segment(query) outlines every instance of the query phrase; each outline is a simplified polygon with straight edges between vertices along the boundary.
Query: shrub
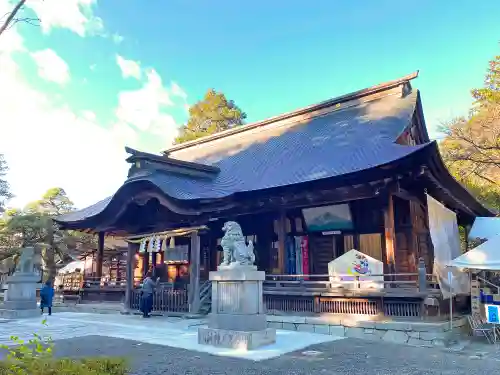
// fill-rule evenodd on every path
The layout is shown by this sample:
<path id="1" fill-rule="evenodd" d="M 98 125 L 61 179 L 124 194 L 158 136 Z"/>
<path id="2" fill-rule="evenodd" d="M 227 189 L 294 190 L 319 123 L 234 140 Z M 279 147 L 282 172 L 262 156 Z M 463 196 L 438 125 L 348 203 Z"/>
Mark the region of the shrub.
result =
<path id="1" fill-rule="evenodd" d="M 128 371 L 126 363 L 123 359 L 101 357 L 77 359 L 58 359 L 53 357 L 53 350 L 54 344 L 50 337 L 45 338 L 35 333 L 32 338 L 26 342 L 15 336 L 11 336 L 11 340 L 15 346 L 11 347 L 4 345 L 0 345 L 0 348 L 9 351 L 6 360 L 0 360 L 0 375 L 126 375 Z M 41 324 L 46 325 L 45 319 Z"/>

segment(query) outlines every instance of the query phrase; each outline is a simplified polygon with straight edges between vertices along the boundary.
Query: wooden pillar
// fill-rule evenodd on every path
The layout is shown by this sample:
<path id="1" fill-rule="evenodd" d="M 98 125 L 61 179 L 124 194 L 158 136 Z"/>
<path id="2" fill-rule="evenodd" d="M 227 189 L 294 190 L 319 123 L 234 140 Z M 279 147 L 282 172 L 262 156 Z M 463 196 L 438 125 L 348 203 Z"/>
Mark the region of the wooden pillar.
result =
<path id="1" fill-rule="evenodd" d="M 126 287 L 125 294 L 123 310 L 125 314 L 130 312 L 131 299 L 132 297 L 132 292 L 134 285 L 134 275 L 135 255 L 139 248 L 139 244 L 132 243 L 128 243 L 127 253 L 126 272 Z"/>
<path id="2" fill-rule="evenodd" d="M 190 257 L 190 280 L 188 293 L 189 293 L 188 299 L 189 303 L 189 312 L 195 314 L 199 312 L 200 304 L 199 286 L 200 274 L 200 239 L 198 233 L 194 232 L 191 234 Z"/>
<path id="3" fill-rule="evenodd" d="M 152 274 L 154 277 L 155 280 L 157 276 L 156 274 L 157 252 L 152 252 L 151 256 L 152 270 Z"/>
<path id="4" fill-rule="evenodd" d="M 410 250 L 412 258 L 413 263 L 410 268 L 409 272 L 414 272 L 415 269 L 419 269 L 421 257 L 418 240 L 418 230 L 419 232 L 418 223 L 418 215 L 416 211 L 416 202 L 412 200 L 408 200 L 409 207 L 409 211 L 411 222 L 411 227 L 409 233 L 409 240 Z"/>
<path id="5" fill-rule="evenodd" d="M 150 253 L 145 249 L 144 253 L 142 253 L 143 260 L 142 265 L 143 266 L 142 273 L 143 278 L 145 277 L 149 270 L 149 263 Z"/>
<path id="6" fill-rule="evenodd" d="M 396 273 L 396 261 L 395 257 L 396 245 L 394 214 L 394 206 L 393 199 L 392 195 L 389 195 L 388 204 L 384 212 L 384 222 L 385 244 L 385 257 L 384 262 L 387 266 L 387 271 L 392 274 Z"/>
<path id="7" fill-rule="evenodd" d="M 422 257 L 421 259 L 420 257 L 418 264 L 418 287 L 420 292 L 425 292 L 427 289 L 427 275 L 425 262 Z"/>
<path id="8" fill-rule="evenodd" d="M 278 258 L 279 274 L 284 274 L 286 269 L 285 265 L 286 257 L 286 220 L 287 220 L 285 211 L 281 211 L 278 220 L 278 234 L 277 232 L 278 240 Z"/>
<path id="9" fill-rule="evenodd" d="M 103 232 L 99 232 L 98 235 L 98 246 L 97 251 L 96 272 L 96 278 L 97 276 L 99 283 L 102 276 L 103 270 L 104 247 L 104 241 L 105 233 Z"/>

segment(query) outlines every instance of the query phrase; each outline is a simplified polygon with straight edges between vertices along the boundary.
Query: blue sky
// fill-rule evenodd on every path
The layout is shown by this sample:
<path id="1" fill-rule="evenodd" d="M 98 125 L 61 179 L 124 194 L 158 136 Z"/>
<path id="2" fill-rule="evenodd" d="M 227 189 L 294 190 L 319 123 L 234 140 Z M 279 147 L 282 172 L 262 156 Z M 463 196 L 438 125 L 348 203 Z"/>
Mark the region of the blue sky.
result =
<path id="1" fill-rule="evenodd" d="M 431 136 L 439 123 L 466 112 L 471 102 L 469 90 L 481 85 L 488 60 L 498 52 L 500 36 L 500 1 L 432 0 L 411 1 L 391 0 L 323 0 L 311 1 L 285 0 L 243 2 L 188 0 L 28 0 L 29 10 L 41 18 L 43 26 L 18 25 L 0 37 L 0 62 L 4 68 L 0 75 L 0 87 L 10 87 L 0 94 L 0 110 L 8 120 L 0 123 L 3 135 L 0 147 L 11 167 L 9 178 L 17 198 L 11 204 L 23 205 L 53 186 L 63 186 L 78 206 L 88 205 L 114 192 L 124 179 L 127 167 L 123 150 L 125 144 L 155 153 L 169 145 L 179 125 L 187 120 L 187 106 L 199 100 L 209 87 L 222 91 L 248 114 L 248 121 L 258 120 L 421 70 L 413 85 L 422 91 L 424 110 Z M 0 11 L 8 9 L 10 0 L 0 0 Z M 27 157 L 35 152 L 38 158 Z"/>

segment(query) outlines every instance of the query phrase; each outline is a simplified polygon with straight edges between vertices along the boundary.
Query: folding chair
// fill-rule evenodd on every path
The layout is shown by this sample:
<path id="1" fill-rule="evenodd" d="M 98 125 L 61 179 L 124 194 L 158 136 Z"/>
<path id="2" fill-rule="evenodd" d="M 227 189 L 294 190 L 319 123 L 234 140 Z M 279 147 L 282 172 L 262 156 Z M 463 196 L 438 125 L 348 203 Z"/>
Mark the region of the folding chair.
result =
<path id="1" fill-rule="evenodd" d="M 481 318 L 478 314 L 468 315 L 468 320 L 474 336 L 485 336 L 489 344 L 495 344 L 498 332 L 495 332 L 496 328 L 494 324 L 488 323 L 483 323 Z"/>

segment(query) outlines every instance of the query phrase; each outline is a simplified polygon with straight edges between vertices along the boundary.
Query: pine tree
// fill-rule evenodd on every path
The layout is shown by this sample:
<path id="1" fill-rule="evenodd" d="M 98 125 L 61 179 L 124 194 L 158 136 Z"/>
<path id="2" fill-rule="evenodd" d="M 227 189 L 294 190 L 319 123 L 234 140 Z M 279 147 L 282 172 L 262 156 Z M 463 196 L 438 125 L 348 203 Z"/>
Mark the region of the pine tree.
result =
<path id="1" fill-rule="evenodd" d="M 192 106 L 189 110 L 189 119 L 186 125 L 182 127 L 180 134 L 174 141 L 175 144 L 179 144 L 209 135 L 213 134 L 242 125 L 247 116 L 232 100 L 228 100 L 223 93 L 217 92 L 213 89 L 208 90 L 203 99 Z"/>

